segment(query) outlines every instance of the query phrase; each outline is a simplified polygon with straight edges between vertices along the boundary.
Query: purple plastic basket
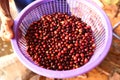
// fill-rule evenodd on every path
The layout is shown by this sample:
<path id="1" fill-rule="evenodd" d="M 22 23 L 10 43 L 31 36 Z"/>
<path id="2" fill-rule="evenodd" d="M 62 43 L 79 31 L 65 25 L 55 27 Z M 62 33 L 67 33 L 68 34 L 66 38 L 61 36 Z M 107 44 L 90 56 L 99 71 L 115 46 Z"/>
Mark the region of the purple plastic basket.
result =
<path id="1" fill-rule="evenodd" d="M 11 40 L 14 51 L 17 53 L 19 60 L 28 68 L 34 72 L 40 75 L 41 75 L 52 78 L 67 78 L 77 76 L 85 73 L 96 67 L 99 63 L 100 64 L 107 54 L 110 48 L 112 40 L 112 28 L 109 20 L 104 11 L 100 8 L 94 4 L 89 1 L 83 0 L 39 0 L 35 1 L 26 7 L 19 15 L 15 20 L 14 27 L 15 38 Z M 42 15 L 47 14 L 51 14 L 56 12 L 65 12 L 76 16 L 82 18 L 82 20 L 92 27 L 93 33 L 95 38 L 96 48 L 94 55 L 93 55 L 88 63 L 81 67 L 76 69 L 64 71 L 57 71 L 45 69 L 40 67 L 33 63 L 33 62 L 29 56 L 27 55 L 26 48 L 26 44 L 25 35 L 27 30 L 29 26 L 33 21 L 37 21 Z"/>

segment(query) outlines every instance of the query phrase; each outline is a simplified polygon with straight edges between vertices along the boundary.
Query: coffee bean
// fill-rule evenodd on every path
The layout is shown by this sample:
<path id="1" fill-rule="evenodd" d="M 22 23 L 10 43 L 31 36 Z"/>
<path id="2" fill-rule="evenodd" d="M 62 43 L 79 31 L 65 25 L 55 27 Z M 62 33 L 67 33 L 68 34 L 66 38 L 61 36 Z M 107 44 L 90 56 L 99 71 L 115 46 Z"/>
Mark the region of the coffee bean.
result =
<path id="1" fill-rule="evenodd" d="M 66 70 L 75 69 L 80 67 L 84 65 L 89 61 L 91 57 L 94 53 L 96 46 L 95 41 L 91 27 L 81 20 L 81 18 L 78 18 L 72 15 L 73 16 L 71 16 L 66 13 L 54 13 L 50 15 L 45 15 L 41 17 L 41 19 L 30 24 L 30 25 L 25 36 L 25 37 L 27 44 L 27 50 L 26 50 L 29 56 L 31 57 L 35 64 L 39 66 L 47 69 L 56 70 Z"/>

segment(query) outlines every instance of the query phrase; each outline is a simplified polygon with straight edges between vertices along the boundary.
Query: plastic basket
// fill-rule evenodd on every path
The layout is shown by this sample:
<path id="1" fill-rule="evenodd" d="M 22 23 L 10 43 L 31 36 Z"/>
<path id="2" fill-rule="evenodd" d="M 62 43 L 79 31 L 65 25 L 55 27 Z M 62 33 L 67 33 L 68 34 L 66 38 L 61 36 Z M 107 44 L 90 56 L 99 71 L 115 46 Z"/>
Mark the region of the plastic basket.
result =
<path id="1" fill-rule="evenodd" d="M 89 1 L 83 0 L 37 0 L 26 7 L 19 15 L 15 20 L 14 28 L 15 38 L 11 40 L 13 48 L 15 52 L 16 54 L 17 52 L 18 57 L 23 64 L 28 68 L 34 72 L 40 75 L 53 78 L 65 78 L 77 76 L 81 74 L 83 74 L 94 68 L 104 59 L 108 52 L 110 48 L 112 40 L 112 28 L 110 22 L 108 18 L 102 9 L 97 6 Z M 94 38 L 95 36 L 96 49 L 93 55 L 88 63 L 81 67 L 76 69 L 64 71 L 57 71 L 45 69 L 38 66 L 33 63 L 33 62 L 27 54 L 26 49 L 26 44 L 25 35 L 29 25 L 34 21 L 39 20 L 42 15 L 47 14 L 51 14 L 56 12 L 65 12 L 76 16 L 82 18 L 82 20 L 92 27 Z"/>

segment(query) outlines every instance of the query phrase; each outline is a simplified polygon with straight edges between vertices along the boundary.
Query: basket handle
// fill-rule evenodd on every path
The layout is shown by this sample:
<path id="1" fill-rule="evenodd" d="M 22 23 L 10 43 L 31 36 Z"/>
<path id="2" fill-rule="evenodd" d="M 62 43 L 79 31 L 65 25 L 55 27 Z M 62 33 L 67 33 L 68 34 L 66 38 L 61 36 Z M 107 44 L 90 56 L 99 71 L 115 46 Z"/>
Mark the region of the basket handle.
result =
<path id="1" fill-rule="evenodd" d="M 120 24 L 120 20 L 118 23 L 113 26 L 113 36 L 120 40 L 120 36 L 115 33 L 114 31 Z"/>

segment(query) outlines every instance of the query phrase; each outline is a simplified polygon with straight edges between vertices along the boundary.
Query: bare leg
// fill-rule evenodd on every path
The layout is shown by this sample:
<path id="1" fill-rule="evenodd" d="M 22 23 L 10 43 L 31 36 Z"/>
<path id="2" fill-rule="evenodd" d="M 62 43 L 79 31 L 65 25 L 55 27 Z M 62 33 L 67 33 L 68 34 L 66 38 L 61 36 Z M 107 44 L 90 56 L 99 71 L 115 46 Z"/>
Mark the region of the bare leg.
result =
<path id="1" fill-rule="evenodd" d="M 109 80 L 120 80 L 120 69 L 116 68 L 116 69 L 112 71 L 109 77 Z"/>

